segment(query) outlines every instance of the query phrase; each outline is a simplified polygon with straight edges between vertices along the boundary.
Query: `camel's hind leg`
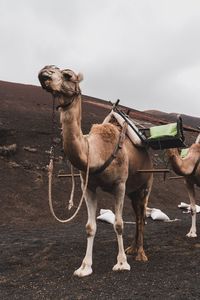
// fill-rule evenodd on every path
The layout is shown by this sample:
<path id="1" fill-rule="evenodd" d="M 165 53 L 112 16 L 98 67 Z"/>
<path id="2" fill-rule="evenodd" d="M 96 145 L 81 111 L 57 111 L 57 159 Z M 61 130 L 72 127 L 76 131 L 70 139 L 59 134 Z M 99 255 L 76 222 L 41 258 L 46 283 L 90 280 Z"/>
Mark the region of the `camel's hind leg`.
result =
<path id="1" fill-rule="evenodd" d="M 124 249 L 123 238 L 122 233 L 123 235 L 123 222 L 122 215 L 123 207 L 125 192 L 125 183 L 120 183 L 115 189 L 114 194 L 116 198 L 115 205 L 115 218 L 114 229 L 116 233 L 117 237 L 118 245 L 118 250 L 117 263 L 113 268 L 114 271 L 129 270 L 130 270 L 130 266 L 127 262 L 127 258 Z"/>
<path id="2" fill-rule="evenodd" d="M 85 199 L 87 207 L 88 215 L 88 220 L 86 225 L 87 241 L 87 247 L 85 256 L 82 262 L 81 267 L 74 272 L 74 275 L 81 277 L 87 276 L 91 274 L 92 272 L 92 261 L 93 245 L 94 239 L 96 232 L 96 214 L 97 204 L 96 193 L 93 192 L 89 190 L 88 189 L 86 195 Z"/>
<path id="3" fill-rule="evenodd" d="M 188 194 L 190 199 L 191 213 L 192 218 L 192 222 L 190 230 L 187 235 L 187 237 L 197 237 L 196 230 L 196 208 L 195 193 L 194 184 L 188 180 L 185 180 L 186 188 L 187 186 Z"/>
<path id="4" fill-rule="evenodd" d="M 147 261 L 148 259 L 144 252 L 143 245 L 144 228 L 145 220 L 146 207 L 147 205 L 149 196 L 151 191 L 151 187 L 152 181 L 151 181 L 149 186 L 147 187 L 143 187 L 137 191 L 133 193 L 132 193 L 128 196 L 131 198 L 132 204 L 136 217 L 136 229 L 135 240 L 133 244 L 126 249 L 126 254 L 131 255 L 136 254 L 136 260 L 143 261 Z"/>

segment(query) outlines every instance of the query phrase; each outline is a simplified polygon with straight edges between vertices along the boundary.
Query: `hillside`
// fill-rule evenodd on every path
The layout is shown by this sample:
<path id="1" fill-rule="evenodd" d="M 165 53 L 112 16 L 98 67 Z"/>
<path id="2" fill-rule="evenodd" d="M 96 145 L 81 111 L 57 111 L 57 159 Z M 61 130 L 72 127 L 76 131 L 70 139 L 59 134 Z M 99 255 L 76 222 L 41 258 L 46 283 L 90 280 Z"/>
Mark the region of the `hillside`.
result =
<path id="1" fill-rule="evenodd" d="M 78 279 L 71 276 L 80 263 L 85 251 L 85 232 L 84 228 L 87 218 L 85 205 L 72 223 L 66 225 L 57 223 L 50 214 L 48 203 L 48 180 L 47 165 L 49 161 L 49 152 L 52 140 L 52 98 L 39 87 L 0 81 L 0 100 L 1 104 L 0 119 L 0 148 L 15 144 L 17 148 L 8 153 L 1 151 L 0 160 L 0 231 L 1 256 L 0 263 L 0 289 L 1 299 L 133 299 L 160 298 L 169 299 L 173 298 L 180 299 L 184 295 L 185 299 L 196 299 L 200 298 L 199 287 L 195 288 L 191 279 L 198 274 L 200 239 L 186 239 L 185 235 L 189 229 L 191 218 L 189 214 L 183 214 L 176 206 L 182 201 L 189 203 L 183 180 L 169 180 L 169 174 L 164 182 L 163 174 L 155 174 L 153 188 L 148 206 L 159 208 L 165 212 L 171 219 L 178 218 L 180 221 L 170 223 L 154 222 L 148 219 L 145 229 L 145 248 L 149 257 L 149 262 L 144 264 L 134 261 L 132 257 L 128 258 L 132 268 L 131 272 L 115 273 L 110 271 L 116 259 L 116 238 L 111 225 L 98 222 L 98 232 L 95 243 L 95 251 L 94 273 L 90 278 Z M 61 218 L 70 215 L 66 208 L 71 189 L 71 183 L 70 178 L 57 178 L 60 172 L 69 173 L 69 164 L 63 158 L 59 119 L 59 113 L 56 111 L 56 155 L 53 191 L 53 195 L 56 212 Z M 108 102 L 84 95 L 83 102 L 82 128 L 84 133 L 88 133 L 93 123 L 101 123 L 111 108 Z M 148 126 L 155 124 L 164 124 L 172 120 L 172 116 L 164 113 L 136 111 L 132 107 L 130 115 L 139 123 Z M 185 131 L 186 140 L 189 145 L 195 141 L 199 119 L 186 117 L 185 128 L 195 131 Z M 114 209 L 114 202 L 108 194 L 101 192 L 99 197 L 98 212 L 100 208 Z M 155 168 L 166 167 L 166 162 L 162 151 L 151 151 Z M 135 228 L 133 224 L 125 224 L 124 241 L 126 248 L 132 240 Z M 134 216 L 130 202 L 126 198 L 124 206 L 124 220 L 129 222 L 134 221 Z M 80 180 L 76 177 L 75 206 L 81 197 Z M 200 191 L 197 189 L 197 198 L 200 198 Z M 197 230 L 199 234 L 200 228 L 198 220 Z"/>
<path id="2" fill-rule="evenodd" d="M 0 125 L 0 146 L 15 144 L 17 145 L 17 150 L 16 154 L 9 157 L 1 156 L 1 171 L 2 175 L 1 188 L 3 192 L 1 199 L 1 222 L 14 222 L 32 220 L 42 222 L 49 218 L 49 212 L 47 204 L 47 173 L 46 166 L 49 160 L 49 152 L 52 138 L 51 134 L 52 126 L 52 101 L 51 96 L 39 87 L 35 86 L 11 83 L 0 81 L 0 98 L 1 104 Z M 84 133 L 88 133 L 93 123 L 101 123 L 112 107 L 105 101 L 83 95 L 83 106 L 82 127 Z M 164 113 L 154 113 L 152 114 L 131 109 L 130 116 L 141 124 L 149 126 L 153 124 L 164 124 L 172 120 L 172 116 Z M 62 151 L 60 135 L 59 113 L 57 111 L 56 116 L 57 125 L 55 133 L 58 141 L 58 145 L 56 150 L 58 163 L 58 171 L 66 168 L 66 164 L 62 159 Z M 194 141 L 197 133 L 186 133 L 186 140 L 189 145 Z M 60 185 L 62 186 L 61 190 L 64 190 L 64 180 L 59 179 L 59 189 L 55 186 L 55 192 L 59 193 Z M 189 117 L 194 122 L 186 124 L 191 128 L 191 124 L 195 128 L 197 124 L 195 118 Z M 13 194 L 15 191 L 15 198 L 19 200 L 14 203 L 16 209 L 13 209 Z M 155 162 L 158 165 L 162 164 L 162 160 L 158 158 Z M 154 153 L 154 157 L 163 155 Z M 125 111 L 129 108 L 123 107 Z M 38 212 L 35 216 L 35 214 L 38 208 Z"/>
<path id="3" fill-rule="evenodd" d="M 167 121 L 168 122 L 172 122 L 176 121 L 177 115 L 179 113 L 167 113 L 159 111 L 153 110 L 147 110 L 145 112 L 155 117 L 155 116 L 159 118 Z M 192 127 L 194 129 L 196 129 L 200 130 L 200 118 L 189 116 L 190 115 L 181 114 L 181 115 L 183 122 L 184 125 Z"/>

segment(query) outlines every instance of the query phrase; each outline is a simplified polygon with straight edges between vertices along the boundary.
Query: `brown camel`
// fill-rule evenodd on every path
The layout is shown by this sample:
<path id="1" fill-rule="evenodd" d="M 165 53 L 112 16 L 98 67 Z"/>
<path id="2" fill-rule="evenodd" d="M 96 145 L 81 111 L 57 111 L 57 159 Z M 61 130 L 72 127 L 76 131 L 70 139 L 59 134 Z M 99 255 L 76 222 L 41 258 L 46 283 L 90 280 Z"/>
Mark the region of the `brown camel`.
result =
<path id="1" fill-rule="evenodd" d="M 92 274 L 92 261 L 93 243 L 96 231 L 96 218 L 97 200 L 96 193 L 97 187 L 112 194 L 115 198 L 115 218 L 114 229 L 117 235 L 118 249 L 117 263 L 113 268 L 114 271 L 123 270 L 130 270 L 124 249 L 122 234 L 123 228 L 122 212 L 125 194 L 130 197 L 136 217 L 136 230 L 135 241 L 127 250 L 127 254 L 131 254 L 136 253 L 136 259 L 145 262 L 147 258 L 143 249 L 143 238 L 145 211 L 152 184 L 152 174 L 147 174 L 137 173 L 137 169 L 147 169 L 152 167 L 151 161 L 146 149 L 137 147 L 126 137 L 114 160 L 105 168 L 101 168 L 112 154 L 118 142 L 121 131 L 119 127 L 111 123 L 94 124 L 88 135 L 83 135 L 81 128 L 81 92 L 79 86 L 79 82 L 83 79 L 81 74 L 76 75 L 74 72 L 68 69 L 62 70 L 54 66 L 45 66 L 39 73 L 39 79 L 42 87 L 59 100 L 60 112 L 60 119 L 62 124 L 64 152 L 74 167 L 78 168 L 81 172 L 82 182 L 82 189 L 85 182 L 88 156 L 89 154 L 89 169 L 90 167 L 89 179 L 85 198 L 88 214 L 88 220 L 86 225 L 87 241 L 87 247 L 85 256 L 80 267 L 73 274 L 81 277 Z"/>
<path id="2" fill-rule="evenodd" d="M 182 158 L 179 154 L 178 149 L 168 149 L 167 152 L 170 161 L 173 169 L 176 174 L 179 175 L 184 176 L 184 178 L 189 197 L 190 201 L 192 220 L 192 224 L 190 230 L 187 235 L 189 237 L 197 237 L 196 230 L 196 212 L 195 189 L 195 185 L 199 186 L 200 188 L 200 134 L 197 138 L 195 143 L 191 145 L 186 156 L 187 157 Z"/>

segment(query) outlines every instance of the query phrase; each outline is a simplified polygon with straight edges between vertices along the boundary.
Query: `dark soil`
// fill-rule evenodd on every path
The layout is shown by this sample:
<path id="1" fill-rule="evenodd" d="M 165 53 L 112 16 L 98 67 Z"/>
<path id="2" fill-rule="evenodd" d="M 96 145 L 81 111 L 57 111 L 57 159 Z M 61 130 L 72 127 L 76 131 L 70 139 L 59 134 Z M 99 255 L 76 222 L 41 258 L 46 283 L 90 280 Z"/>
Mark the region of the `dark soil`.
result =
<path id="1" fill-rule="evenodd" d="M 135 261 L 133 257 L 127 257 L 131 267 L 131 271 L 118 273 L 112 271 L 112 267 L 116 263 L 117 249 L 116 237 L 112 225 L 98 221 L 98 229 L 94 245 L 93 274 L 85 278 L 77 278 L 73 276 L 74 270 L 79 267 L 85 254 L 86 242 L 85 225 L 87 218 L 85 204 L 76 219 L 71 223 L 66 225 L 57 223 L 50 214 L 47 193 L 48 187 L 46 166 L 49 161 L 48 153 L 51 143 L 51 98 L 38 87 L 20 85 L 0 82 L 0 91 L 1 108 L 0 119 L 0 146 L 17 143 L 17 150 L 16 155 L 0 156 L 0 208 L 0 299 L 130 299 L 200 299 L 200 238 L 189 239 L 185 236 L 191 226 L 191 216 L 183 213 L 177 206 L 181 201 L 189 203 L 186 190 L 182 179 L 176 180 L 164 180 L 162 175 L 155 175 L 153 190 L 149 202 L 149 207 L 159 208 L 168 215 L 171 219 L 178 218 L 178 222 L 166 223 L 148 219 L 145 228 L 145 248 L 149 261 L 145 263 Z M 57 214 L 64 218 L 69 214 L 66 207 L 71 185 L 70 179 L 54 177 L 54 202 Z M 85 96 L 83 106 L 83 131 L 88 132 L 91 124 L 101 122 L 108 111 L 106 107 L 99 105 L 96 99 L 93 104 L 86 100 L 90 99 Z M 56 173 L 69 171 L 68 165 L 62 158 L 61 145 L 59 139 L 56 151 Z M 114 209 L 114 201 L 107 193 L 100 193 L 98 212 L 100 208 Z M 135 225 L 131 224 L 125 224 L 124 237 L 125 248 L 131 243 L 134 235 Z M 124 210 L 124 221 L 134 221 L 131 204 L 126 198 Z M 165 167 L 163 160 L 163 152 L 151 152 L 155 167 Z M 79 180 L 76 178 L 76 204 L 80 198 L 81 193 Z M 187 143 L 190 144 L 195 140 L 196 134 L 186 133 Z M 197 216 L 197 230 L 200 235 L 199 216 Z M 61 137 L 57 125 L 56 132 L 57 138 Z M 197 188 L 197 199 L 199 199 L 200 192 Z"/>

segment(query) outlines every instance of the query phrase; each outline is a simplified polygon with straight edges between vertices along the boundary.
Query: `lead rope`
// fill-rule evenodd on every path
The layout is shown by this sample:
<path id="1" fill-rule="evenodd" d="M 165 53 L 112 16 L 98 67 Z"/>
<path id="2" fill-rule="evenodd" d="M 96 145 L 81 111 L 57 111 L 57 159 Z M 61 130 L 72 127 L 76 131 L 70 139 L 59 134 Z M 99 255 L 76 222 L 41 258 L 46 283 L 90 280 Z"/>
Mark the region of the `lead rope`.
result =
<path id="1" fill-rule="evenodd" d="M 89 175 L 89 143 L 87 139 L 88 148 L 87 165 L 86 173 L 85 184 L 83 188 L 82 195 L 78 206 L 76 210 L 72 216 L 70 218 L 66 219 L 61 219 L 57 217 L 54 211 L 53 205 L 52 202 L 52 184 L 53 166 L 53 158 L 50 159 L 50 162 L 48 168 L 49 187 L 49 204 L 50 210 L 54 218 L 61 223 L 67 223 L 73 220 L 78 213 L 82 205 L 83 201 L 84 200 L 87 188 Z"/>
<path id="2" fill-rule="evenodd" d="M 74 170 L 73 166 L 70 162 L 71 168 L 71 173 L 72 187 L 71 191 L 70 198 L 68 205 L 68 210 L 72 210 L 71 209 L 74 205 L 74 200 L 73 202 L 74 196 L 75 185 Z"/>
<path id="3" fill-rule="evenodd" d="M 83 201 L 84 200 L 87 188 L 89 175 L 89 143 L 87 139 L 86 138 L 88 149 L 87 164 L 86 173 L 85 184 L 82 191 L 82 196 L 80 200 L 79 204 L 76 210 L 72 216 L 70 218 L 66 219 L 61 219 L 56 216 L 53 206 L 52 199 L 52 182 L 54 163 L 54 156 L 55 148 L 54 144 L 53 135 L 55 127 L 55 99 L 53 96 L 53 103 L 52 124 L 52 144 L 50 152 L 50 161 L 48 167 L 48 183 L 49 181 L 48 188 L 48 192 L 49 204 L 50 210 L 54 218 L 61 223 L 67 223 L 73 220 L 78 213 L 82 205 Z M 73 206 L 74 191 L 75 187 L 74 174 L 73 166 L 71 164 L 72 182 L 72 188 L 68 207 L 69 211 Z"/>

